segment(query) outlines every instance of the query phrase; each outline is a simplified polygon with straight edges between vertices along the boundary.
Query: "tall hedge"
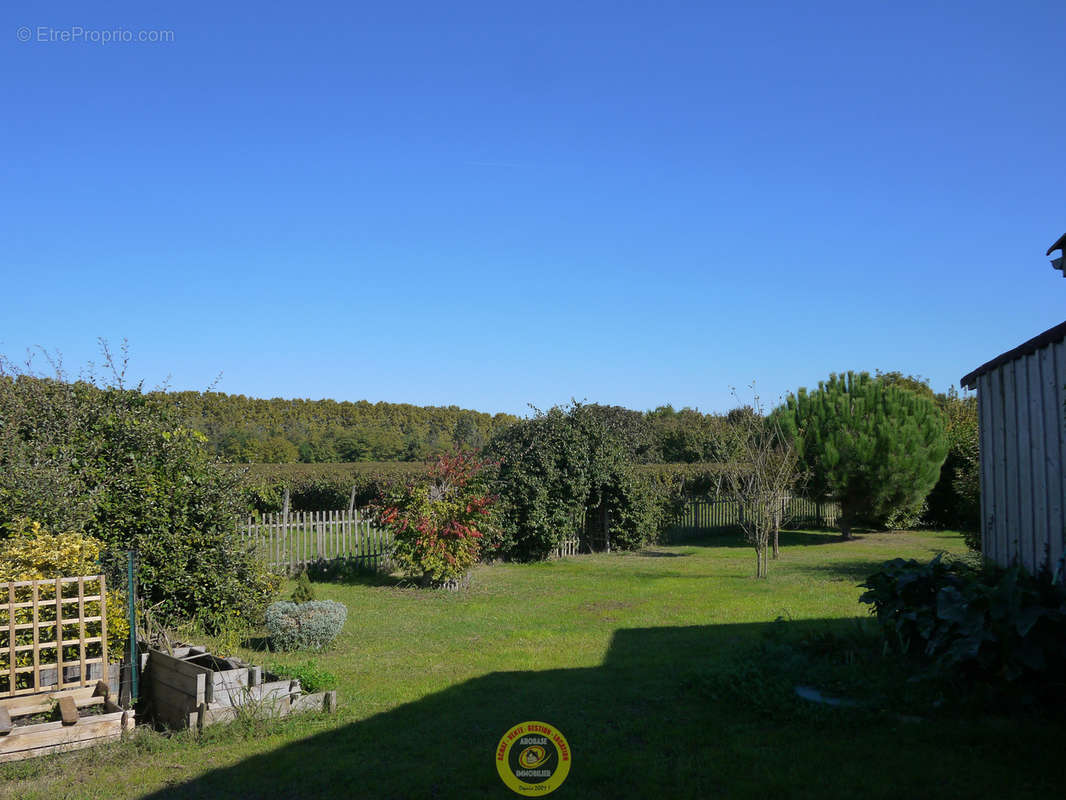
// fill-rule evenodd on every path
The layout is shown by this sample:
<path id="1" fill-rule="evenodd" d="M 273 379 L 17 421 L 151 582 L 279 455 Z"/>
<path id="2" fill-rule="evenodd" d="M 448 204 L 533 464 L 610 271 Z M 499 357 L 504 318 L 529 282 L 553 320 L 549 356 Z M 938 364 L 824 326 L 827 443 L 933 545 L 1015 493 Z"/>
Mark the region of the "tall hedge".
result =
<path id="1" fill-rule="evenodd" d="M 356 508 L 363 508 L 375 502 L 390 489 L 408 482 L 428 480 L 429 465 L 422 462 L 354 462 L 356 463 L 270 464 L 232 465 L 229 470 L 240 478 L 244 506 L 249 512 L 274 513 L 282 511 L 285 489 L 290 492 L 290 511 L 316 511 L 346 509 L 354 498 Z"/>
<path id="2" fill-rule="evenodd" d="M 654 540 L 675 519 L 682 484 L 669 478 L 659 481 L 638 475 L 633 460 L 639 445 L 628 437 L 633 430 L 628 417 L 611 408 L 575 403 L 567 407 L 555 407 L 499 432 L 486 448 L 487 457 L 497 462 L 493 486 L 500 499 L 498 507 L 503 534 L 501 548 L 505 556 L 520 560 L 544 559 L 567 535 L 582 534 L 582 523 L 588 513 L 609 512 L 610 535 L 616 546 L 636 548 Z"/>
<path id="3" fill-rule="evenodd" d="M 235 520 L 242 508 L 240 478 L 206 453 L 204 436 L 181 426 L 165 406 L 135 390 L 20 375 L 0 375 L 0 531 L 11 531 L 23 520 L 33 520 L 57 531 L 81 531 L 100 540 L 111 550 L 138 550 L 140 599 L 156 609 L 156 616 L 168 622 L 198 616 L 210 626 L 221 625 L 230 614 L 256 619 L 279 585 L 235 534 Z"/>

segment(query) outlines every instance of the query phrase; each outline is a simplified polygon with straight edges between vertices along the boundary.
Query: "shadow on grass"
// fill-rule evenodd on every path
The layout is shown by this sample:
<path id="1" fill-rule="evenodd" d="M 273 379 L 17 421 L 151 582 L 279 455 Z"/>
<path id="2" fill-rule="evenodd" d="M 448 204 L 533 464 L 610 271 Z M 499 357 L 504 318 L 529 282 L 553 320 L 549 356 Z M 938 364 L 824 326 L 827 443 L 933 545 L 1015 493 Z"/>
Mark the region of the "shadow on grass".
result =
<path id="1" fill-rule="evenodd" d="M 751 548 L 742 533 L 734 529 L 688 529 L 683 529 L 675 536 L 673 532 L 668 536 L 666 544 L 676 546 L 697 546 L 731 548 Z M 843 542 L 839 532 L 798 530 L 782 530 L 779 535 L 780 546 L 807 546 L 839 543 Z M 861 534 L 856 539 L 861 540 Z"/>
<path id="2" fill-rule="evenodd" d="M 857 560 L 855 561 L 839 561 L 817 564 L 793 564 L 792 567 L 795 571 L 815 575 L 822 579 L 851 581 L 857 585 L 866 580 L 869 576 L 878 571 L 879 566 L 869 560 Z"/>
<path id="3" fill-rule="evenodd" d="M 311 580 L 317 583 L 333 583 L 345 585 L 360 585 L 374 587 L 397 587 L 411 585 L 411 580 L 399 576 L 358 566 L 353 567 L 341 562 L 328 562 L 308 571 Z"/>
<path id="4" fill-rule="evenodd" d="M 868 797 L 928 796 L 934 786 L 944 796 L 1018 796 L 1017 759 L 1024 759 L 1032 795 L 1052 790 L 1033 767 L 1058 764 L 1063 737 L 965 728 L 950 732 L 931 722 L 909 727 L 905 735 L 870 712 L 816 707 L 794 697 L 793 682 L 817 684 L 819 675 L 788 673 L 788 643 L 803 637 L 852 635 L 854 619 L 616 630 L 603 663 L 595 668 L 490 673 L 375 716 L 314 734 L 149 795 L 157 800 L 193 798 L 512 798 L 497 776 L 493 753 L 502 734 L 517 723 L 536 720 L 556 725 L 569 740 L 574 765 L 558 797 Z M 769 655 L 751 656 L 769 643 L 779 648 Z M 958 748 L 956 738 L 965 732 L 968 746 Z M 870 775 L 893 776 L 870 783 Z"/>
<path id="5" fill-rule="evenodd" d="M 633 553 L 635 556 L 647 558 L 667 558 L 686 557 L 692 554 L 688 553 L 678 553 L 655 550 L 641 550 Z"/>

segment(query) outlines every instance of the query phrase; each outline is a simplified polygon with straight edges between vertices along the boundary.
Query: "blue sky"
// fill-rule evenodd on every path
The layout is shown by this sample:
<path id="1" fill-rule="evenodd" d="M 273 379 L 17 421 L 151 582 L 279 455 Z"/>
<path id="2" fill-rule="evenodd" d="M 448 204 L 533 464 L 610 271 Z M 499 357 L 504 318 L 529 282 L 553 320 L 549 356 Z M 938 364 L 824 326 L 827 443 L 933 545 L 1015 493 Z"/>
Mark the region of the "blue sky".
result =
<path id="1" fill-rule="evenodd" d="M 0 351 L 16 359 L 35 344 L 60 352 L 70 369 L 96 358 L 96 337 L 130 341 L 132 373 L 150 384 L 202 390 L 221 372 L 218 390 L 249 395 L 405 402 L 523 413 L 574 398 L 644 409 L 666 403 L 721 411 L 734 406 L 728 388 L 755 382 L 768 400 L 839 370 L 876 368 L 920 374 L 942 391 L 972 368 L 1066 318 L 1066 283 L 1043 253 L 1066 229 L 1066 7 L 1061 3 L 501 3 L 479 3 L 7 4 L 0 15 L 0 286 Z M 171 42 L 98 41 L 106 36 L 134 37 L 160 30 Z"/>

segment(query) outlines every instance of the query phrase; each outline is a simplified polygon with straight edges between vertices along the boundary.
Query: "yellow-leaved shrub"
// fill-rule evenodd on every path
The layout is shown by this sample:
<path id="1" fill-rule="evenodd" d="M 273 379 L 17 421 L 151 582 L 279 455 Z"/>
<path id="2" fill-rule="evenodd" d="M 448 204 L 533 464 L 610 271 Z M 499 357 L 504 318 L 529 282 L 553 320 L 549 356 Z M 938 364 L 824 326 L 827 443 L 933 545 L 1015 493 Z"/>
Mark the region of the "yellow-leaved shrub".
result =
<path id="1" fill-rule="evenodd" d="M 51 533 L 37 522 L 19 521 L 9 538 L 0 540 L 0 583 L 101 575 L 99 559 L 103 546 L 99 540 L 78 532 Z M 120 661 L 129 632 L 126 593 L 112 589 L 106 591 L 106 618 L 109 661 Z M 56 589 L 54 584 L 42 584 L 37 586 L 39 641 L 55 641 Z M 0 691 L 10 691 L 8 670 L 10 666 L 10 632 L 7 605 L 9 594 L 5 592 L 0 604 Z M 76 640 L 80 634 L 80 625 L 65 621 L 74 614 L 64 610 L 63 634 L 64 641 Z M 33 629 L 22 629 L 15 632 L 15 646 L 33 644 Z M 18 608 L 15 612 L 15 625 L 33 622 L 31 608 Z M 16 603 L 32 601 L 32 586 L 15 587 Z M 80 653 L 78 645 L 64 646 L 64 662 L 76 662 Z M 62 584 L 63 598 L 78 597 L 78 584 L 72 582 Z M 19 667 L 32 665 L 32 651 L 20 651 L 15 661 Z M 56 654 L 53 648 L 41 648 L 40 663 L 55 663 Z M 85 616 L 100 616 L 100 601 L 86 601 Z M 86 637 L 100 636 L 99 621 L 85 624 Z M 101 651 L 100 643 L 91 643 L 86 646 L 86 656 L 99 658 Z M 86 593 L 91 596 L 99 595 L 98 580 L 86 581 Z M 24 688 L 32 679 L 31 673 L 21 673 L 15 688 Z M 77 604 L 64 604 L 64 609 L 75 609 Z"/>

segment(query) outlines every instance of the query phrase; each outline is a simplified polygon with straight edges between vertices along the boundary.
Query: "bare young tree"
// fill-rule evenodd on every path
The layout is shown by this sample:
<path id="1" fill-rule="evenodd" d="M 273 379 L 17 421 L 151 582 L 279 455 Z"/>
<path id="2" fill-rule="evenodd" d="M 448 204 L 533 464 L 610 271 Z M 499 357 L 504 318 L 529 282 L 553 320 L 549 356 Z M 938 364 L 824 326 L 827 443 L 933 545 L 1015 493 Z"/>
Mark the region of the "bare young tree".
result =
<path id="1" fill-rule="evenodd" d="M 724 464 L 723 481 L 729 494 L 740 506 L 740 525 L 748 542 L 755 548 L 757 557 L 756 577 L 765 578 L 768 572 L 767 556 L 772 540 L 773 558 L 779 555 L 778 537 L 787 494 L 795 479 L 798 458 L 791 438 L 785 435 L 774 417 L 765 415 L 759 396 L 752 385 L 753 401 L 750 406 L 743 406 L 730 414 L 733 457 Z M 738 397 L 734 388 L 733 397 Z"/>

